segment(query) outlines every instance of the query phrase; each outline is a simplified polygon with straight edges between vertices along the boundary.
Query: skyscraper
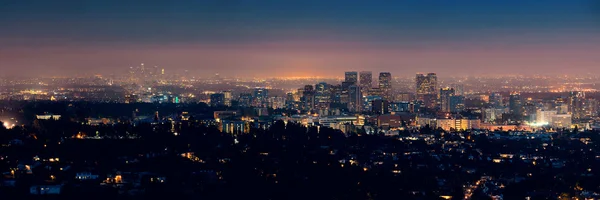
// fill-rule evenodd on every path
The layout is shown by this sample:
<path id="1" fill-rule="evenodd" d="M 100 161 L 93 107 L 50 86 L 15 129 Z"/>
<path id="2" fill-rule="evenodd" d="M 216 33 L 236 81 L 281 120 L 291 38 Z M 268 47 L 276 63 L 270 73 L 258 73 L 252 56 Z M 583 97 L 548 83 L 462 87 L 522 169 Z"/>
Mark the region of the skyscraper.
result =
<path id="1" fill-rule="evenodd" d="M 492 93 L 489 97 L 490 106 L 497 109 L 502 108 L 504 106 L 503 102 L 503 98 L 501 94 L 499 93 Z"/>
<path id="2" fill-rule="evenodd" d="M 223 91 L 224 99 L 224 105 L 227 106 L 231 106 L 232 96 L 232 92 L 230 91 Z"/>
<path id="3" fill-rule="evenodd" d="M 372 72 L 370 71 L 361 71 L 359 75 L 360 75 L 360 77 L 359 84 L 361 88 L 361 92 L 363 95 L 368 93 L 369 89 L 373 88 L 372 87 Z"/>
<path id="4" fill-rule="evenodd" d="M 381 72 L 379 76 L 379 87 L 382 93 L 382 97 L 386 100 L 390 101 L 394 100 L 391 98 L 393 97 L 392 92 L 392 78 L 391 73 L 387 72 Z"/>
<path id="5" fill-rule="evenodd" d="M 456 95 L 452 96 L 451 96 L 449 100 L 450 112 L 455 113 L 463 111 L 465 107 L 464 102 L 464 96 Z"/>
<path id="6" fill-rule="evenodd" d="M 329 108 L 331 96 L 330 85 L 324 82 L 322 82 L 315 85 L 315 108 L 318 109 L 327 109 Z"/>
<path id="7" fill-rule="evenodd" d="M 437 75 L 434 73 L 430 73 L 426 75 L 422 74 L 417 74 L 416 77 L 415 81 L 416 85 L 416 94 L 417 100 L 419 100 L 423 102 L 426 107 L 432 108 L 436 106 L 438 96 Z"/>
<path id="8" fill-rule="evenodd" d="M 586 116 L 589 117 L 597 117 L 598 115 L 598 108 L 599 104 L 597 99 L 587 99 L 586 104 Z"/>
<path id="9" fill-rule="evenodd" d="M 342 102 L 342 86 L 340 85 L 331 85 L 330 88 L 330 99 L 331 103 L 337 104 L 341 104 Z"/>
<path id="10" fill-rule="evenodd" d="M 252 105 L 252 94 L 248 93 L 241 93 L 239 96 L 238 101 L 238 105 L 244 107 L 248 107 Z"/>
<path id="11" fill-rule="evenodd" d="M 343 82 L 351 82 L 349 83 L 357 84 L 358 80 L 358 72 L 353 71 L 351 72 L 345 72 L 345 81 Z"/>
<path id="12" fill-rule="evenodd" d="M 577 119 L 584 118 L 586 114 L 585 107 L 586 107 L 585 94 L 584 92 L 580 91 L 572 91 L 574 92 L 570 92 L 569 99 L 569 111 L 572 115 L 574 119 Z"/>
<path id="13" fill-rule="evenodd" d="M 225 95 L 222 93 L 215 93 L 210 95 L 210 105 L 214 107 L 219 106 L 226 105 L 224 104 L 225 100 Z"/>
<path id="14" fill-rule="evenodd" d="M 464 85 L 462 84 L 452 84 L 451 86 L 455 91 L 455 95 L 459 96 L 463 96 L 465 95 L 464 92 Z"/>
<path id="15" fill-rule="evenodd" d="M 440 91 L 440 107 L 442 112 L 450 112 L 455 109 L 453 109 L 451 107 L 451 99 L 454 95 L 455 97 L 455 90 L 452 88 L 447 87 L 445 88 L 441 88 Z"/>
<path id="16" fill-rule="evenodd" d="M 523 110 L 524 110 L 521 97 L 519 93 L 512 93 L 510 94 L 509 103 L 509 109 L 510 113 L 516 116 L 522 116 L 523 114 Z"/>
<path id="17" fill-rule="evenodd" d="M 348 106 L 349 110 L 355 112 L 359 112 L 361 111 L 363 102 L 361 101 L 363 100 L 362 95 L 360 89 L 360 87 L 355 85 L 353 85 L 349 87 L 348 91 L 349 101 Z"/>
<path id="18" fill-rule="evenodd" d="M 313 86 L 311 85 L 306 85 L 303 90 L 302 92 L 303 92 L 301 99 L 301 101 L 305 110 L 310 110 L 314 109 L 315 101 L 315 91 Z"/>
<path id="19" fill-rule="evenodd" d="M 268 99 L 268 89 L 264 88 L 255 88 L 253 94 L 254 102 L 254 106 L 259 107 L 265 107 Z"/>

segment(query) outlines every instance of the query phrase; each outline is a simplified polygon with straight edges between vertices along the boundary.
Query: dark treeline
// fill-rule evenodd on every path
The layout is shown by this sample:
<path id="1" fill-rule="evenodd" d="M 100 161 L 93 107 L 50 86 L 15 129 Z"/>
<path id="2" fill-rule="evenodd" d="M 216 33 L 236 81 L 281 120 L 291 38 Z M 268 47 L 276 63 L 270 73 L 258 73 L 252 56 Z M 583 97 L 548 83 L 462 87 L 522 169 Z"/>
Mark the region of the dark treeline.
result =
<path id="1" fill-rule="evenodd" d="M 506 199 L 521 199 L 532 195 L 531 191 L 576 196 L 575 186 L 597 191 L 600 181 L 594 176 L 581 176 L 582 172 L 600 170 L 596 157 L 597 145 L 587 145 L 558 134 L 545 151 L 547 156 L 534 165 L 516 157 L 505 163 L 497 164 L 485 159 L 485 155 L 497 155 L 501 153 L 534 153 L 541 150 L 527 147 L 541 146 L 542 140 L 494 140 L 484 135 L 473 135 L 469 132 L 455 133 L 444 133 L 438 130 L 422 130 L 438 137 L 441 142 L 429 143 L 422 140 L 400 140 L 396 137 L 387 137 L 376 135 L 347 134 L 328 128 L 305 127 L 298 124 L 277 121 L 267 130 L 252 128 L 249 134 L 234 135 L 222 133 L 214 126 L 207 126 L 191 121 L 183 121 L 175 126 L 178 135 L 172 134 L 172 124 L 131 124 L 126 122 L 113 125 L 89 126 L 67 120 L 37 121 L 30 125 L 0 130 L 0 143 L 9 145 L 19 139 L 23 144 L 2 147 L 1 156 L 10 156 L 1 162 L 0 169 L 12 168 L 15 162 L 31 160 L 35 155 L 43 158 L 60 157 L 61 162 L 72 166 L 72 171 L 56 173 L 58 178 L 66 183 L 64 191 L 57 199 L 73 198 L 98 199 L 112 198 L 143 199 L 160 196 L 187 199 L 235 199 L 239 198 L 262 199 L 438 199 L 442 195 L 452 196 L 456 199 L 463 199 L 463 184 L 474 182 L 482 176 L 502 177 L 507 178 L 521 176 L 528 177 L 522 182 L 507 184 L 503 194 Z M 159 185 L 144 185 L 144 194 L 135 196 L 120 193 L 117 189 L 72 181 L 74 173 L 87 170 L 96 172 L 102 177 L 113 172 L 151 172 L 165 175 L 168 181 Z M 0 191 L 5 195 L 21 199 L 26 195 L 29 185 L 46 178 L 49 170 L 36 168 L 30 178 L 20 182 L 17 189 Z M 444 151 L 444 142 L 468 142 L 472 144 L 459 147 L 463 151 Z M 549 166 L 550 158 L 560 158 L 567 162 L 565 168 L 555 169 Z M 599 142 L 598 133 L 583 132 L 576 134 Z M 105 139 L 75 139 L 78 134 L 103 137 Z M 202 161 L 196 161 L 180 156 L 189 152 Z M 138 139 L 116 139 L 133 135 Z M 216 172 L 211 176 L 202 174 L 206 171 Z M 474 168 L 474 173 L 465 170 Z M 590 151 L 578 151 L 584 148 Z"/>

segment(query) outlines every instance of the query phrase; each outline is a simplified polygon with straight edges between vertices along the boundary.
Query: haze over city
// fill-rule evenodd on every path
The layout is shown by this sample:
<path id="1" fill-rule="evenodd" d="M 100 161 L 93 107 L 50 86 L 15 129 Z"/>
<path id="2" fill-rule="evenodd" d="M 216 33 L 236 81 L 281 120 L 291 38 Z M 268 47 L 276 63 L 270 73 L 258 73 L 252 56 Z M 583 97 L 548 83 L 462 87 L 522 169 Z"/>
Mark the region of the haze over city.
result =
<path id="1" fill-rule="evenodd" d="M 2 75 L 39 76 L 59 76 L 81 74 L 110 74 L 126 72 L 127 68 L 143 62 L 178 71 L 188 70 L 189 74 L 200 76 L 217 73 L 227 76 L 249 76 L 264 77 L 287 76 L 307 76 L 338 77 L 341 71 L 354 70 L 388 71 L 398 76 L 434 71 L 443 76 L 498 74 L 519 74 L 580 75 L 600 72 L 600 36 L 600 2 L 593 0 L 517 0 L 495 1 L 464 0 L 452 1 L 433 0 L 383 1 L 334 0 L 326 1 L 253 1 L 237 0 L 215 1 L 152 1 L 144 2 L 127 0 L 79 1 L 4 0 L 0 2 L 0 65 Z"/>
<path id="2" fill-rule="evenodd" d="M 368 200 L 475 200 L 600 199 L 600 36 L 600 0 L 164 0 L 0 0 L 0 199 L 38 199 L 135 200 L 165 197 L 169 199 Z"/>

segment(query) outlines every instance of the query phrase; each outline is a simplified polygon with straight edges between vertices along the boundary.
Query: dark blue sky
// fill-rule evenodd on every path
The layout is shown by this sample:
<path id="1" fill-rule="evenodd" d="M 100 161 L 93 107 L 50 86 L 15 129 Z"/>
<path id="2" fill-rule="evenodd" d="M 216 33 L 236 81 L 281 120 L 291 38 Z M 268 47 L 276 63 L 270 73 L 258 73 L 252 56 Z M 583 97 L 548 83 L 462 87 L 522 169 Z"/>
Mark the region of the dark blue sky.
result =
<path id="1" fill-rule="evenodd" d="M 495 67 L 499 61 L 509 61 L 509 56 L 501 54 L 510 51 L 529 51 L 555 49 L 556 52 L 540 55 L 532 52 L 531 56 L 541 56 L 541 60 L 550 55 L 572 56 L 568 52 L 596 50 L 600 33 L 600 1 L 594 0 L 405 0 L 401 1 L 377 0 L 216 0 L 148 1 L 116 0 L 88 1 L 40 0 L 0 0 L 0 54 L 0 68 L 18 66 L 22 69 L 62 69 L 66 72 L 80 69 L 81 65 L 91 65 L 68 55 L 70 51 L 81 54 L 103 66 L 115 69 L 146 61 L 177 68 L 210 72 L 214 65 L 243 71 L 249 68 L 269 69 L 288 65 L 282 62 L 303 62 L 303 57 L 317 69 L 327 64 L 333 65 L 331 70 L 345 70 L 346 63 L 336 63 L 332 59 L 343 59 L 345 55 L 366 54 L 365 62 L 348 68 L 382 70 L 403 73 L 412 72 L 410 66 L 402 67 L 403 61 L 392 59 L 396 56 L 375 56 L 392 52 L 405 53 L 417 49 L 422 57 L 405 62 L 429 70 L 445 72 L 448 67 L 457 68 L 447 72 L 466 71 L 476 68 L 482 73 L 493 68 L 483 66 L 484 61 L 468 62 L 471 57 L 469 52 L 440 58 L 441 62 L 431 62 L 431 56 L 458 48 L 481 52 L 481 48 L 498 50 L 498 56 L 486 54 Z M 581 66 L 570 66 L 578 72 L 594 70 L 589 66 L 597 61 L 593 58 L 579 58 Z M 223 61 L 213 55 L 229 53 L 240 62 Z M 527 72 L 540 71 L 548 61 L 540 63 L 523 62 L 536 69 Z M 328 56 L 309 54 L 312 49 L 328 50 Z M 443 58 L 450 62 L 451 66 L 434 66 L 443 64 Z M 561 66 L 548 66 L 560 73 Z M 111 50 L 121 50 L 117 59 Z M 156 54 L 170 55 L 156 60 Z M 55 58 L 49 58 L 48 53 L 52 53 Z M 505 62 L 513 66 L 519 63 Z M 282 75 L 294 72 L 282 71 Z M 273 51 L 281 53 L 273 56 Z M 571 50 L 566 53 L 560 49 Z"/>

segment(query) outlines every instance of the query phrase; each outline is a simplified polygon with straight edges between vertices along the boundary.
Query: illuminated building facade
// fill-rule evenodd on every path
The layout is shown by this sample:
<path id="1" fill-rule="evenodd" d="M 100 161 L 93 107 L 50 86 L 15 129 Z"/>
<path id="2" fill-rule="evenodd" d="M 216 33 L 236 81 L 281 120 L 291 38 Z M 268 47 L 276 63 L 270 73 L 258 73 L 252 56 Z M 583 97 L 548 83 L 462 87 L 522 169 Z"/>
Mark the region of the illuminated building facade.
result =
<path id="1" fill-rule="evenodd" d="M 214 107 L 221 106 L 225 105 L 225 95 L 222 93 L 215 93 L 210 95 L 210 105 Z"/>
<path id="2" fill-rule="evenodd" d="M 303 101 L 304 107 L 303 105 L 304 110 L 312 110 L 315 106 L 315 91 L 313 86 L 311 85 L 306 85 L 303 90 L 302 92 L 303 94 L 301 98 L 302 103 Z"/>
<path id="3" fill-rule="evenodd" d="M 416 90 L 415 95 L 416 93 L 417 100 L 422 101 L 425 106 L 431 108 L 436 107 L 438 95 L 438 91 L 437 76 L 435 73 L 430 73 L 426 75 L 422 74 L 417 74 L 415 80 L 416 86 Z"/>
<path id="4" fill-rule="evenodd" d="M 361 93 L 363 94 L 367 94 L 370 88 L 371 89 L 372 87 L 372 81 L 373 83 L 372 76 L 372 72 L 370 71 L 361 71 L 360 74 L 359 84 L 361 88 Z"/>
<path id="5" fill-rule="evenodd" d="M 386 100 L 391 101 L 393 101 L 392 88 L 392 78 L 391 73 L 387 72 L 381 72 L 379 76 L 379 89 L 380 89 L 382 93 L 382 97 Z"/>
<path id="6" fill-rule="evenodd" d="M 347 82 L 353 84 L 357 84 L 358 80 L 358 72 L 352 71 L 350 72 L 345 72 L 345 81 L 343 82 Z"/>
<path id="7" fill-rule="evenodd" d="M 315 85 L 315 101 L 315 109 L 328 109 L 330 105 L 331 101 L 331 94 L 330 85 L 324 82 L 322 82 Z"/>
<path id="8" fill-rule="evenodd" d="M 269 97 L 268 93 L 268 89 L 264 88 L 255 88 L 253 92 L 253 105 L 256 107 L 265 107 L 268 101 L 268 97 Z"/>
<path id="9" fill-rule="evenodd" d="M 494 108 L 502 108 L 504 107 L 503 100 L 503 96 L 499 93 L 492 93 L 489 97 L 489 102 L 491 107 Z"/>
<path id="10" fill-rule="evenodd" d="M 570 92 L 569 99 L 569 111 L 572 115 L 574 119 L 578 119 L 585 118 L 586 114 L 585 107 L 586 109 L 586 105 L 585 93 L 580 91 L 576 91 L 574 92 Z"/>
<path id="11" fill-rule="evenodd" d="M 224 105 L 227 106 L 232 106 L 232 92 L 230 91 L 223 91 L 224 99 Z"/>
<path id="12" fill-rule="evenodd" d="M 509 112 L 514 115 L 517 116 L 522 116 L 524 111 L 523 103 L 522 102 L 521 95 L 518 93 L 512 93 L 510 94 L 509 103 Z"/>
<path id="13" fill-rule="evenodd" d="M 451 106 L 451 98 L 455 96 L 455 90 L 452 88 L 447 87 L 445 88 L 440 89 L 440 108 L 442 112 L 452 112 L 452 110 L 454 110 Z"/>
<path id="14" fill-rule="evenodd" d="M 437 119 L 437 127 L 442 129 L 446 131 L 457 130 L 463 130 L 478 129 L 482 126 L 479 119 Z"/>
<path id="15" fill-rule="evenodd" d="M 349 87 L 348 92 L 349 99 L 348 108 L 351 111 L 355 112 L 359 112 L 362 110 L 363 98 L 361 92 L 360 87 L 355 85 L 353 85 Z"/>

